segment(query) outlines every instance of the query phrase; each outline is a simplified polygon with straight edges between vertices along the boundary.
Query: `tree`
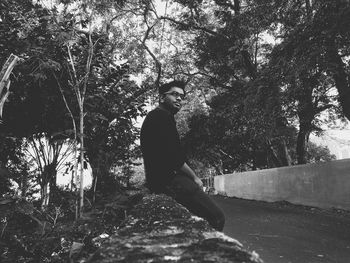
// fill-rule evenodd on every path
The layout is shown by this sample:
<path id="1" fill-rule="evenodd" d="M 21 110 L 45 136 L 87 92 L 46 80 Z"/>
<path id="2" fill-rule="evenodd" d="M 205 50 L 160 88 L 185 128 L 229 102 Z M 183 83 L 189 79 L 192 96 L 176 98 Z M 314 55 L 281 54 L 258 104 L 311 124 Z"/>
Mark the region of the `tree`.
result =
<path id="1" fill-rule="evenodd" d="M 19 191 L 22 197 L 25 197 L 27 194 L 29 186 L 29 182 L 30 176 L 28 172 L 29 168 L 27 163 L 22 152 L 21 153 L 22 140 L 14 137 L 5 136 L 4 134 L 0 132 L 0 146 L 1 144 L 0 153 L 0 179 L 1 183 L 0 192 L 0 196 L 13 192 L 9 188 L 14 184 L 11 182 L 16 182 Z"/>
<path id="2" fill-rule="evenodd" d="M 325 40 L 322 35 L 329 35 L 328 29 L 319 25 L 324 22 L 324 17 L 331 20 L 336 11 L 326 7 L 327 3 L 317 3 L 313 1 L 295 1 L 291 4 L 287 1 L 279 7 L 282 11 L 278 20 L 279 24 L 279 36 L 282 42 L 275 46 L 271 54 L 271 58 L 269 66 L 277 75 L 279 80 L 278 84 L 283 87 L 284 106 L 286 104 L 287 114 L 290 119 L 298 119 L 299 125 L 299 130 L 296 148 L 298 163 L 306 163 L 306 148 L 309 136 L 312 131 L 321 131 L 320 124 L 325 123 L 320 117 L 323 112 L 327 110 L 330 114 L 331 118 L 341 118 L 341 111 L 336 101 L 336 97 L 332 91 L 336 85 L 335 79 L 329 76 L 327 68 L 331 65 L 326 59 L 327 55 Z M 319 13 L 323 14 L 321 19 Z M 338 30 L 342 31 L 341 26 Z M 325 8 L 328 10 L 325 14 Z"/>
<path id="3" fill-rule="evenodd" d="M 350 95 L 349 72 L 349 68 L 344 60 L 350 54 L 348 45 L 349 39 L 349 31 L 350 21 L 349 17 L 350 11 L 350 5 L 348 1 L 339 1 L 326 1 L 323 3 L 314 3 L 312 6 L 312 10 L 315 14 L 312 21 L 307 28 L 306 34 L 309 33 L 313 37 L 312 44 L 322 43 L 320 56 L 323 70 L 334 79 L 337 90 L 339 95 L 338 100 L 342 108 L 343 114 L 350 120 Z"/>
<path id="4" fill-rule="evenodd" d="M 57 187 L 56 183 L 57 177 L 57 173 L 64 168 L 66 164 L 72 157 L 73 146 L 74 142 L 55 136 L 48 137 L 48 135 L 42 134 L 36 134 L 38 135 L 33 135 L 26 140 L 25 147 L 25 151 L 27 156 L 27 160 L 31 165 L 31 173 L 33 173 L 37 182 L 40 186 L 42 201 L 41 205 L 43 209 L 49 206 L 49 200 L 55 199 L 57 194 Z"/>
<path id="5" fill-rule="evenodd" d="M 49 15 L 48 11 L 40 6 L 32 3 L 32 1 L 22 1 L 20 4 L 15 1 L 2 1 L 1 18 L 2 22 L 0 28 L 1 39 L 0 44 L 3 48 L 1 50 L 1 62 L 9 53 L 13 53 L 22 58 L 21 61 L 14 69 L 11 76 L 12 82 L 8 99 L 5 103 L 2 130 L 2 136 L 6 139 L 21 142 L 17 146 L 17 150 L 21 150 L 22 138 L 27 137 L 32 139 L 31 135 L 44 134 L 49 137 L 60 129 L 65 130 L 64 119 L 64 115 L 61 110 L 64 105 L 61 100 L 57 100 L 58 91 L 52 85 L 53 78 L 48 77 L 47 70 L 54 65 L 44 57 L 44 46 L 48 44 L 51 35 L 48 32 L 47 16 Z M 26 193 L 25 189 L 29 183 L 28 164 L 25 164 L 25 159 L 22 159 L 21 169 L 22 177 L 19 183 L 16 178 L 16 174 L 19 170 L 12 172 L 12 177 L 22 189 L 22 193 Z M 48 180 L 51 180 L 50 176 L 47 176 Z M 48 45 L 47 49 L 53 46 Z"/>
<path id="6" fill-rule="evenodd" d="M 268 128 L 265 139 L 267 148 L 271 154 L 271 166 L 290 165 L 286 140 L 282 134 L 272 136 L 277 127 L 283 130 L 288 129 L 288 121 L 293 121 L 297 118 L 299 122 L 299 132 L 297 150 L 299 163 L 305 163 L 306 144 L 310 131 L 319 130 L 321 121 L 320 114 L 326 110 L 331 110 L 332 118 L 339 118 L 339 110 L 332 94 L 329 90 L 334 86 L 329 77 L 329 65 L 339 65 L 337 75 L 344 80 L 339 82 L 345 84 L 341 61 L 328 63 L 326 47 L 329 43 L 323 37 L 330 35 L 324 31 L 333 30 L 341 34 L 338 51 L 344 55 L 346 34 L 345 26 L 349 20 L 342 16 L 347 14 L 347 3 L 338 1 L 326 4 L 309 1 L 263 1 L 255 0 L 247 1 L 243 4 L 238 1 L 231 5 L 225 1 L 215 1 L 216 7 L 213 7 L 215 20 L 222 22 L 220 27 L 212 23 L 204 23 L 206 27 L 210 26 L 217 30 L 203 30 L 204 34 L 197 35 L 195 48 L 199 58 L 197 65 L 201 70 L 206 70 L 211 77 L 213 84 L 225 89 L 230 89 L 234 86 L 233 81 L 245 81 L 250 92 L 244 95 L 251 110 L 247 109 L 248 119 L 252 120 L 256 116 L 266 116 L 266 122 L 276 122 Z M 203 12 L 205 7 L 199 0 L 192 4 L 185 1 L 180 1 L 191 10 L 191 15 L 186 16 L 187 25 L 203 28 Z M 278 37 L 280 44 L 273 46 L 265 44 L 260 37 L 267 34 Z M 336 20 L 333 14 L 338 14 L 344 18 L 341 22 L 337 20 L 339 25 L 336 30 L 329 28 L 328 22 Z M 328 21 L 324 28 L 320 27 L 318 22 L 325 23 L 319 13 L 327 16 Z M 323 47 L 318 43 L 328 43 Z M 331 58 L 338 58 L 334 53 Z"/>
<path id="7" fill-rule="evenodd" d="M 134 121 L 138 115 L 142 113 L 143 99 L 142 95 L 147 87 L 139 87 L 134 82 L 129 80 L 129 64 L 123 64 L 117 67 L 110 68 L 100 65 L 103 73 L 99 78 L 97 85 L 92 87 L 89 92 L 87 101 L 86 132 L 86 149 L 89 160 L 93 170 L 93 185 L 99 188 L 103 185 L 107 186 L 106 182 L 111 182 L 111 176 L 110 171 L 114 166 L 128 163 L 133 157 L 133 148 L 138 132 L 137 128 L 134 125 Z"/>
<path id="8" fill-rule="evenodd" d="M 93 14 L 87 14 L 86 21 L 89 25 L 88 31 L 83 33 L 83 38 L 86 42 L 85 45 L 88 46 L 82 49 L 83 53 L 79 56 L 78 54 L 73 57 L 71 47 L 72 44 L 71 41 L 75 42 L 76 40 L 75 31 L 73 27 L 72 31 L 72 35 L 67 38 L 66 42 L 70 65 L 69 69 L 71 86 L 74 91 L 78 103 L 79 111 L 79 133 L 80 161 L 79 159 L 80 165 L 80 187 L 78 218 L 81 215 L 84 203 L 84 188 L 83 184 L 84 182 L 83 177 L 84 169 L 83 165 L 84 161 L 84 154 L 85 150 L 84 139 L 84 115 L 85 117 L 84 102 L 85 102 L 89 79 L 91 71 L 92 60 L 94 56 L 94 45 L 98 42 L 93 42 L 92 37 L 92 21 L 91 21 Z M 85 64 L 85 69 L 77 68 L 78 66 L 82 66 L 82 64 Z"/>
<path id="9" fill-rule="evenodd" d="M 47 144 L 56 147 L 57 140 L 51 140 L 55 137 L 62 141 L 68 138 L 78 141 L 72 134 L 80 134 L 79 144 L 85 139 L 82 132 L 77 133 L 76 124 L 86 114 L 82 102 L 87 102 L 85 106 L 89 112 L 87 116 L 89 129 L 86 134 L 90 133 L 92 142 L 98 131 L 96 128 L 105 120 L 102 127 L 109 131 L 103 133 L 105 143 L 100 145 L 99 153 L 105 153 L 108 146 L 117 152 L 107 165 L 126 159 L 127 153 L 135 137 L 132 121 L 139 113 L 141 109 L 136 101 L 148 88 L 141 89 L 131 81 L 127 81 L 129 72 L 124 66 L 121 70 L 115 63 L 116 48 L 107 35 L 96 28 L 85 32 L 85 24 L 94 18 L 84 16 L 77 20 L 69 13 L 59 13 L 56 9 L 50 10 L 28 4 L 26 11 L 31 10 L 33 24 L 26 26 L 21 39 L 16 39 L 19 43 L 24 42 L 28 43 L 25 49 L 16 51 L 18 55 L 25 58 L 24 62 L 15 69 L 12 91 L 5 106 L 4 127 L 5 134 L 12 134 L 19 138 L 26 137 L 33 143 L 38 140 L 30 140 L 34 136 L 43 135 L 53 144 Z M 54 187 L 58 161 L 56 156 L 44 165 L 39 179 L 45 182 L 49 181 Z M 97 159 L 96 155 L 91 154 L 90 161 Z M 112 105 L 119 100 L 119 108 Z M 46 176 L 48 170 L 54 176 Z M 99 51 L 93 56 L 92 49 Z M 100 104 L 108 101 L 102 109 Z M 82 159 L 86 154 L 79 154 Z M 8 42 L 3 45 L 11 46 Z M 69 10 L 68 4 L 65 10 Z M 105 121 L 108 116 L 109 122 Z M 40 136 L 40 140 L 45 138 Z"/>
<path id="10" fill-rule="evenodd" d="M 197 1 L 193 4 L 182 1 L 191 11 L 183 14 L 184 22 L 177 24 L 187 30 L 195 28 L 200 30 L 191 46 L 195 51 L 197 56 L 196 65 L 201 73 L 209 78 L 212 85 L 217 88 L 218 92 L 231 97 L 231 102 L 222 102 L 227 107 L 240 109 L 240 114 L 230 116 L 230 118 L 239 118 L 243 115 L 246 119 L 241 122 L 242 127 L 236 126 L 237 129 L 249 127 L 251 132 L 248 141 L 258 137 L 266 144 L 260 147 L 259 151 L 265 151 L 269 158 L 269 167 L 290 165 L 290 159 L 288 151 L 285 132 L 289 127 L 284 115 L 280 91 L 277 83 L 271 78 L 264 75 L 268 71 L 263 68 L 266 63 L 265 53 L 271 49 L 270 45 L 263 44 L 260 35 L 269 28 L 270 25 L 265 18 L 261 23 L 257 22 L 256 15 L 249 7 L 242 8 L 241 1 L 235 1 L 233 5 L 223 1 L 215 1 L 215 5 L 209 8 Z M 218 118 L 227 121 L 228 116 L 224 118 Z M 232 96 L 240 97 L 233 99 Z M 205 13 L 204 10 L 211 10 Z"/>
<path id="11" fill-rule="evenodd" d="M 5 0 L 0 2 L 0 16 L 1 20 L 0 27 L 0 33 L 1 37 L 0 42 L 0 65 L 4 65 L 7 58 L 12 54 L 18 55 L 23 53 L 28 47 L 28 43 L 24 41 L 28 31 L 33 24 L 36 20 L 36 17 L 40 10 L 33 10 L 33 8 L 38 6 L 33 4 L 31 0 L 25 0 L 20 2 L 13 0 Z"/>
<path id="12" fill-rule="evenodd" d="M 12 71 L 14 67 L 19 59 L 18 57 L 12 54 L 11 54 L 4 64 L 0 73 L 0 118 L 2 117 L 2 113 L 4 104 L 9 94 L 10 81 L 9 78 Z"/>
<path id="13" fill-rule="evenodd" d="M 79 143 L 85 140 L 84 150 L 92 166 L 94 186 L 98 186 L 101 182 L 109 180 L 111 168 L 115 165 L 129 160 L 132 156 L 132 147 L 136 138 L 137 131 L 133 126 L 133 121 L 142 111 L 144 94 L 150 89 L 149 85 L 137 86 L 130 78 L 130 74 L 141 70 L 132 68 L 133 62 L 122 62 L 123 58 L 133 54 L 129 49 L 128 43 L 134 39 L 113 38 L 113 34 L 125 35 L 124 31 L 120 30 L 120 25 L 113 26 L 114 17 L 110 19 L 110 15 L 121 16 L 121 21 L 129 26 L 125 21 L 125 16 L 144 10 L 143 4 L 137 5 L 131 5 L 131 10 L 123 12 L 123 1 L 115 4 L 100 6 L 96 3 L 88 3 L 96 12 L 93 16 L 87 17 L 83 16 L 84 20 L 78 20 L 68 15 L 67 19 L 61 21 L 67 30 L 62 32 L 58 27 L 56 32 L 69 58 L 70 64 L 64 65 L 55 73 L 61 81 L 61 76 L 68 75 L 70 79 L 59 86 L 66 101 L 67 109 L 71 108 L 72 116 L 75 112 L 74 105 L 70 100 L 66 89 L 72 82 L 75 93 L 79 99 L 85 91 L 84 107 L 86 115 L 84 119 L 84 135 L 82 139 L 81 128 Z M 90 64 L 90 75 L 87 81 L 86 67 L 83 66 L 86 61 L 86 47 L 88 43 L 91 48 L 91 42 L 94 43 Z M 107 20 L 108 28 L 99 28 L 94 19 L 102 18 L 99 12 L 105 12 L 109 15 L 103 18 Z M 93 32 L 87 36 L 83 31 L 85 27 L 79 28 L 80 24 L 89 24 L 95 26 Z M 86 89 L 80 96 L 78 89 L 79 83 L 87 84 Z M 136 22 L 129 18 L 128 23 L 132 25 Z M 78 76 L 83 81 L 77 81 L 76 76 Z M 143 44 L 147 35 L 139 44 Z M 79 109 L 81 122 L 81 106 Z M 129 33 L 128 26 L 125 31 Z M 75 61 L 76 65 L 71 62 Z"/>

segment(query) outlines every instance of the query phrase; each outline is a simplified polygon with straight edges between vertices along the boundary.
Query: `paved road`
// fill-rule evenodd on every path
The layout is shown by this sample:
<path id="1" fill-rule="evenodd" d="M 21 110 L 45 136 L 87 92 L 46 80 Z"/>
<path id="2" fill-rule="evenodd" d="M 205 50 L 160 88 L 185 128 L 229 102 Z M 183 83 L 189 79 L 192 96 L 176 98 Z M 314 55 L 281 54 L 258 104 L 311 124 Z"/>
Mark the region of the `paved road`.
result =
<path id="1" fill-rule="evenodd" d="M 350 212 L 335 210 L 324 210 L 285 203 L 271 203 L 245 200 L 241 199 L 213 196 L 216 203 L 224 210 L 226 217 L 226 224 L 224 230 L 226 234 L 240 241 L 247 250 L 256 251 L 266 263 L 350 263 Z"/>

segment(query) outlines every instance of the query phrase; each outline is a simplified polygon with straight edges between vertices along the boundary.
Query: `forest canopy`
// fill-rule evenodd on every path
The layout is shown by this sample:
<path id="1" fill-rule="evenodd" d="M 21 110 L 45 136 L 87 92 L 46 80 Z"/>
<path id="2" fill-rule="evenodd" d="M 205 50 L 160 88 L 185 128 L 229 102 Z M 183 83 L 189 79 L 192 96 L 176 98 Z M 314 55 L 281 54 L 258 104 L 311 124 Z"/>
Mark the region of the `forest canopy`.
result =
<path id="1" fill-rule="evenodd" d="M 187 81 L 187 105 L 178 115 L 179 129 L 190 160 L 200 174 L 251 170 L 308 163 L 317 160 L 331 160 L 335 158 L 327 149 L 309 143 L 310 133 L 320 135 L 327 126 L 341 125 L 350 119 L 349 41 L 350 15 L 349 1 L 339 0 L 264 1 L 260 0 L 230 1 L 170 1 L 89 1 L 59 0 L 53 1 L 5 0 L 0 2 L 0 64 L 4 65 L 12 53 L 19 59 L 7 79 L 2 75 L 0 94 L 1 121 L 0 126 L 0 169 L 8 171 L 1 174 L 1 194 L 10 193 L 10 182 L 16 182 L 23 196 L 31 196 L 35 185 L 39 186 L 43 207 L 58 197 L 57 172 L 72 175 L 70 191 L 80 191 L 80 206 L 83 207 L 83 183 L 84 167 L 90 166 L 92 171 L 94 199 L 98 191 L 112 190 L 119 184 L 114 171 L 118 168 L 132 175 L 132 167 L 139 163 L 140 153 L 137 143 L 139 131 L 135 123 L 157 99 L 157 87 L 162 83 L 175 79 Z"/>
<path id="2" fill-rule="evenodd" d="M 68 0 L 0 0 L 0 132 L 0 261 L 9 262 L 66 262 L 77 257 L 94 253 L 92 238 L 114 233 L 126 216 L 129 205 L 138 200 L 141 196 L 126 196 L 126 189 L 138 189 L 132 178 L 144 178 L 139 143 L 140 123 L 149 109 L 157 105 L 158 86 L 172 80 L 186 81 L 186 104 L 176 116 L 178 127 L 190 164 L 201 178 L 228 173 L 335 160 L 328 148 L 309 142 L 310 134 L 321 136 L 325 129 L 344 126 L 350 119 L 350 0 Z M 92 173 L 92 186 L 88 189 L 84 188 L 87 169 Z M 63 186 L 57 183 L 58 175 L 68 178 L 69 184 Z"/>

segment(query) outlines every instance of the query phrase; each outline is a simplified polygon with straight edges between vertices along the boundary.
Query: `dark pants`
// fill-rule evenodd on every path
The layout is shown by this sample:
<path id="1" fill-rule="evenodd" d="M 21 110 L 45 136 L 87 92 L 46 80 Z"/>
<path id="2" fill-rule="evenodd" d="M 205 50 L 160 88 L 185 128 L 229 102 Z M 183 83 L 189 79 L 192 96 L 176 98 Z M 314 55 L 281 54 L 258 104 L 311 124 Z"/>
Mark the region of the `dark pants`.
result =
<path id="1" fill-rule="evenodd" d="M 185 175 L 179 175 L 174 176 L 175 177 L 167 188 L 166 193 L 167 194 L 175 199 L 179 203 L 181 204 L 194 214 L 207 220 L 212 227 L 219 231 L 222 231 L 224 226 L 225 221 L 225 217 L 222 211 L 214 202 L 195 182 Z"/>

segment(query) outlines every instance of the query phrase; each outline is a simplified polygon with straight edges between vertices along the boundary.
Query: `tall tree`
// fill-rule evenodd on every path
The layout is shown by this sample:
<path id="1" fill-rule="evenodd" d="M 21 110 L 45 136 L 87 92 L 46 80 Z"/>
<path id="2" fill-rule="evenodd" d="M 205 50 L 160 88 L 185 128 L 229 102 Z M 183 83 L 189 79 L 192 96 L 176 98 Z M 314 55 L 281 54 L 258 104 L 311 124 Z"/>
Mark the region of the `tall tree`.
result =
<path id="1" fill-rule="evenodd" d="M 272 47 L 264 42 L 260 36 L 270 27 L 268 19 L 257 20 L 257 11 L 248 5 L 242 5 L 241 1 L 230 2 L 226 1 L 214 1 L 215 5 L 209 7 L 196 0 L 194 5 L 185 1 L 180 2 L 187 6 L 191 12 L 186 12 L 183 16 L 183 23 L 177 24 L 187 30 L 196 28 L 199 32 L 192 44 L 197 56 L 197 61 L 196 65 L 201 73 L 209 78 L 212 85 L 225 94 L 235 94 L 241 98 L 224 104 L 228 107 L 242 108 L 241 114 L 245 115 L 246 121 L 251 120 L 247 126 L 252 126 L 252 120 L 256 121 L 255 125 L 260 128 L 250 129 L 258 134 L 251 134 L 252 139 L 260 135 L 265 144 L 264 149 L 271 156 L 269 166 L 275 166 L 290 165 L 290 158 L 287 148 L 286 138 L 282 131 L 288 130 L 288 124 L 285 120 L 278 83 L 272 81 L 275 79 L 264 76 L 267 71 L 262 69 L 267 62 L 266 54 Z M 237 87 L 244 87 L 241 91 L 237 91 Z M 269 123 L 272 125 L 260 125 L 263 123 Z M 261 122 L 261 116 L 266 119 Z M 263 8 L 267 12 L 268 8 Z"/>
<path id="2" fill-rule="evenodd" d="M 47 53 L 55 53 L 50 44 L 51 35 L 48 29 L 48 21 L 49 11 L 39 5 L 31 3 L 33 1 L 23 1 L 19 3 L 16 1 L 2 1 L 0 29 L 7 27 L 11 30 L 0 30 L 1 38 L 0 45 L 4 48 L 1 48 L 1 60 L 11 52 L 22 58 L 21 63 L 16 66 L 11 77 L 12 82 L 9 95 L 4 107 L 4 119 L 2 127 L 2 135 L 6 138 L 10 138 L 21 141 L 23 137 L 31 138 L 32 134 L 45 134 L 49 137 L 55 132 L 66 129 L 64 113 L 62 115 L 63 104 L 59 99 L 59 94 L 52 84 L 54 79 L 50 77 L 47 71 L 56 65 L 49 60 L 45 54 L 45 50 L 51 50 Z M 22 182 L 24 186 L 28 182 Z M 45 176 L 43 172 L 41 176 Z"/>
<path id="3" fill-rule="evenodd" d="M 56 9 L 49 10 L 39 6 L 30 6 L 26 11 L 31 10 L 32 17 L 31 24 L 26 26 L 19 43 L 23 42 L 27 43 L 25 50 L 20 50 L 17 54 L 26 59 L 16 70 L 12 90 L 8 100 L 5 104 L 4 127 L 6 133 L 13 134 L 18 137 L 30 137 L 37 134 L 44 134 L 48 138 L 59 135 L 60 139 L 72 138 L 72 131 L 81 118 L 87 113 L 88 122 L 82 128 L 89 127 L 85 134 L 91 135 L 90 142 L 94 142 L 94 136 L 102 136 L 105 143 L 100 145 L 98 151 L 102 155 L 108 147 L 114 150 L 118 150 L 108 165 L 126 159 L 127 153 L 135 135 L 132 121 L 140 111 L 137 98 L 147 90 L 139 87 L 127 79 L 129 71 L 116 65 L 116 56 L 119 50 L 115 42 L 110 39 L 107 34 L 96 27 L 86 30 L 89 21 L 96 18 L 87 17 L 83 14 L 77 18 L 69 13 L 74 4 L 60 12 Z M 53 176 L 58 167 L 53 167 L 59 162 L 47 162 L 50 169 L 43 169 L 41 176 L 45 177 L 47 170 L 53 171 Z M 97 128 L 102 120 L 103 126 L 108 131 L 98 135 Z M 91 152 L 90 160 L 98 163 L 97 158 L 101 160 L 101 156 L 97 157 Z M 80 131 L 80 144 L 85 139 Z M 84 100 L 86 110 L 81 111 Z M 113 105 L 119 101 L 118 107 Z M 82 159 L 86 154 L 80 154 Z M 101 102 L 104 107 L 102 111 Z"/>
<path id="4" fill-rule="evenodd" d="M 344 68 L 338 61 L 338 72 L 334 71 L 334 61 L 330 62 L 328 37 L 331 33 L 339 35 L 339 50 L 343 49 L 343 44 L 347 34 L 343 24 L 331 29 L 328 25 L 336 14 L 342 15 L 347 12 L 347 7 L 338 1 L 328 2 L 308 1 L 287 1 L 280 6 L 280 14 L 277 15 L 279 24 L 279 36 L 281 43 L 275 46 L 272 52 L 272 57 L 270 66 L 278 76 L 279 84 L 283 89 L 284 102 L 287 107 L 289 117 L 297 117 L 299 124 L 299 130 L 296 148 L 298 163 L 306 163 L 306 148 L 310 132 L 320 131 L 322 122 L 320 116 L 326 110 L 331 113 L 331 118 L 341 118 L 340 111 L 335 99 L 335 93 L 332 88 L 337 87 L 340 105 L 344 105 L 344 100 L 347 96 L 343 84 L 341 89 L 343 90 L 341 96 L 335 76 L 343 74 Z M 333 53 L 332 58 L 340 56 Z M 340 12 L 340 6 L 344 8 Z M 328 21 L 326 26 L 324 20 Z M 335 21 L 331 21 L 333 26 Z M 343 22 L 347 23 L 348 19 Z M 344 107 L 342 107 L 345 115 Z"/>

